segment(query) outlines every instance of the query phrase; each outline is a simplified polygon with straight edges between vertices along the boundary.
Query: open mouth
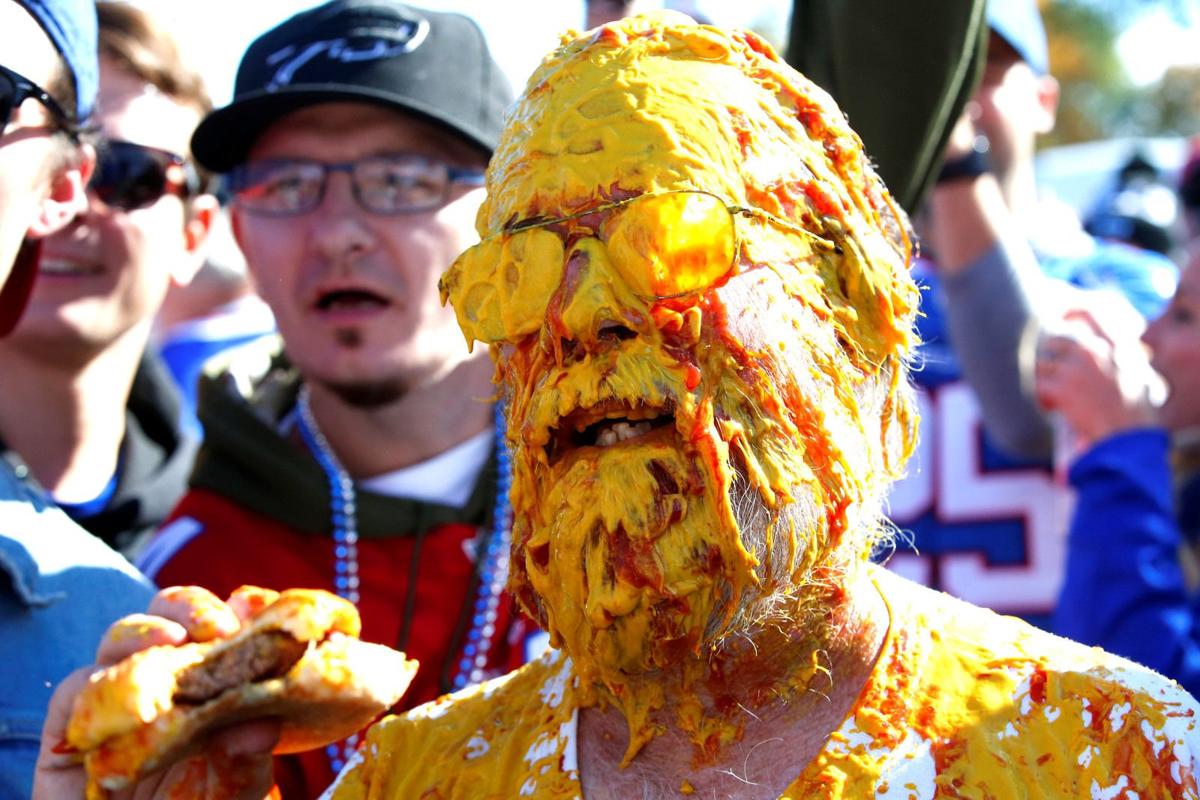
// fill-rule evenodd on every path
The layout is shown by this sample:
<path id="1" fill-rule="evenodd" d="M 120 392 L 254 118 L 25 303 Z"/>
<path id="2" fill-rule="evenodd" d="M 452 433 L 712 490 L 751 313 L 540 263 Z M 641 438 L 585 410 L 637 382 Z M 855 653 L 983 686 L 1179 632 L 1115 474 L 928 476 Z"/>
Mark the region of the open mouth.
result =
<path id="1" fill-rule="evenodd" d="M 390 301 L 381 295 L 365 289 L 340 289 L 321 293 L 313 304 L 318 311 L 348 311 L 382 309 L 390 305 Z"/>
<path id="2" fill-rule="evenodd" d="M 622 403 L 613 403 L 575 411 L 561 419 L 556 427 L 551 430 L 547 453 L 549 462 L 553 464 L 572 451 L 590 447 L 607 448 L 646 437 L 662 429 L 673 429 L 675 424 L 674 409 L 643 407 L 630 407 Z"/>

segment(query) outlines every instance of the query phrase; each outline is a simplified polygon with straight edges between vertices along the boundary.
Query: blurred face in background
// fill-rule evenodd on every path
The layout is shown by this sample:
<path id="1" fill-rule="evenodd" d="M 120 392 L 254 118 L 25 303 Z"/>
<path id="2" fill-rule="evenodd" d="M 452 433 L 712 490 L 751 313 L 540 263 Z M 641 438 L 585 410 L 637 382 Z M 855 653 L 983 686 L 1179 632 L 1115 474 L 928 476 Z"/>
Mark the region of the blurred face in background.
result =
<path id="1" fill-rule="evenodd" d="M 969 107 L 979 132 L 987 136 L 990 143 L 989 156 L 993 170 L 1003 187 L 1007 184 L 1016 170 L 1032 164 L 1036 137 L 1049 132 L 1053 128 L 1058 99 L 1058 84 L 1052 77 L 1038 75 L 1005 40 L 993 33 L 990 37 L 986 64 L 980 85 Z"/>
<path id="2" fill-rule="evenodd" d="M 197 197 L 189 211 L 186 171 L 167 154 L 186 154 L 190 136 L 201 116 L 197 108 L 177 102 L 112 59 L 101 56 L 98 120 L 104 139 L 155 149 L 151 151 L 125 148 L 149 157 L 149 168 L 165 177 L 161 194 L 153 192 L 134 203 L 115 199 L 110 206 L 95 190 L 89 190 L 87 210 L 45 243 L 38 280 L 29 306 L 12 341 L 69 348 L 73 354 L 86 355 L 103 348 L 129 332 L 147 333 L 171 283 L 186 283 L 202 261 L 201 248 L 217 203 L 213 197 Z"/>
<path id="3" fill-rule="evenodd" d="M 1183 271 L 1175 294 L 1162 315 L 1152 322 L 1142 337 L 1152 352 L 1152 365 L 1166 380 L 1169 395 L 1160 410 L 1160 423 L 1169 430 L 1174 431 L 1200 426 L 1200 248 L 1194 248 L 1188 264 Z"/>

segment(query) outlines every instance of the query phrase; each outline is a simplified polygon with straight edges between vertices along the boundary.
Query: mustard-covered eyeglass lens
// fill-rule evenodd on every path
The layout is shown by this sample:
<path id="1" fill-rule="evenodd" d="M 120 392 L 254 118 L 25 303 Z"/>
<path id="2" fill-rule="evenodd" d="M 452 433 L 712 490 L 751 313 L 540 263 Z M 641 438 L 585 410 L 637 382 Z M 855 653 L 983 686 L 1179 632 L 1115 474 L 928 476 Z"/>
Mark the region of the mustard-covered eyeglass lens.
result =
<path id="1" fill-rule="evenodd" d="M 567 217 L 550 220 L 535 219 L 488 238 L 461 254 L 440 281 L 442 295 L 452 303 L 467 338 L 493 344 L 534 332 L 541 326 L 546 310 L 563 277 L 566 236 L 572 231 L 571 223 L 578 221 L 593 226 L 599 214 L 599 225 L 593 234 L 604 244 L 609 262 L 636 295 L 650 302 L 699 294 L 713 287 L 734 268 L 738 245 L 733 215 L 738 213 L 760 216 L 809 237 L 820 238 L 805 229 L 755 209 L 730 206 L 717 196 L 695 190 L 643 195 Z"/>

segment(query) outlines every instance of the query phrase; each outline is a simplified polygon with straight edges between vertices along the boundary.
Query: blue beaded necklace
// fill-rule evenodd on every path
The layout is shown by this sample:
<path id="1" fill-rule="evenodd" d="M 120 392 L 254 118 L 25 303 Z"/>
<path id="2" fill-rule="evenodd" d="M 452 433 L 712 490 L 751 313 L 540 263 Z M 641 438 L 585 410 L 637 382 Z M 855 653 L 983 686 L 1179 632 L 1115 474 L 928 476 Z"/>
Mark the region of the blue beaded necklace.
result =
<path id="1" fill-rule="evenodd" d="M 488 654 L 495 634 L 499 605 L 508 577 L 511 536 L 509 493 L 511 485 L 511 461 L 504 442 L 504 422 L 502 402 L 494 406 L 494 423 L 498 471 L 496 499 L 491 528 L 482 553 L 477 554 L 479 587 L 472 611 L 472 621 L 452 684 L 456 690 L 485 679 Z M 358 539 L 355 485 L 316 423 L 311 411 L 309 390 L 306 384 L 300 387 L 297 404 L 297 427 L 303 440 L 325 474 L 329 485 L 335 560 L 334 587 L 336 594 L 357 605 L 359 600 Z M 359 736 L 355 733 L 342 742 L 328 745 L 326 753 L 335 774 L 340 773 L 358 745 Z"/>
<path id="2" fill-rule="evenodd" d="M 497 455 L 497 483 L 491 530 L 483 553 L 476 556 L 479 569 L 479 591 L 474 605 L 472 620 L 457 672 L 451 685 L 456 690 L 484 680 L 488 652 L 494 635 L 499 603 L 508 579 L 511 538 L 511 510 L 509 501 L 512 478 L 511 461 L 504 439 L 505 423 L 502 401 L 494 405 L 495 451 Z"/>

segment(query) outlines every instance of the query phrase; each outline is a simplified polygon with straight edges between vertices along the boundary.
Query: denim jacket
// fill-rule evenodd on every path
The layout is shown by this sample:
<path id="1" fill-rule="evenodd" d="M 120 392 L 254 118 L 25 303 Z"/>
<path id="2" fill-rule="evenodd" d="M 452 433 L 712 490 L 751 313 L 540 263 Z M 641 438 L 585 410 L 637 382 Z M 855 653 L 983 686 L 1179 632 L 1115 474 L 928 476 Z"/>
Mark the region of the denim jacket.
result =
<path id="1" fill-rule="evenodd" d="M 100 639 L 111 622 L 126 614 L 145 611 L 154 591 L 152 584 L 112 549 L 71 521 L 41 493 L 21 480 L 8 462 L 0 459 L 0 654 L 0 798 L 26 798 L 31 795 L 33 770 L 47 704 L 56 685 L 76 668 L 92 663 Z"/>

